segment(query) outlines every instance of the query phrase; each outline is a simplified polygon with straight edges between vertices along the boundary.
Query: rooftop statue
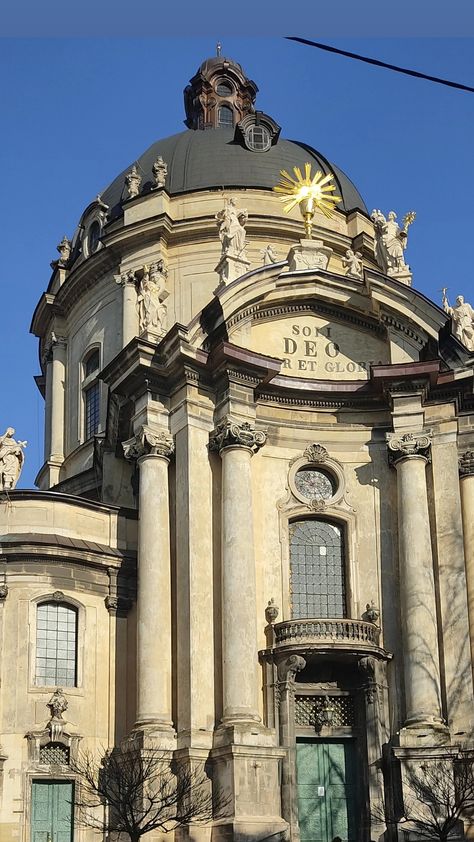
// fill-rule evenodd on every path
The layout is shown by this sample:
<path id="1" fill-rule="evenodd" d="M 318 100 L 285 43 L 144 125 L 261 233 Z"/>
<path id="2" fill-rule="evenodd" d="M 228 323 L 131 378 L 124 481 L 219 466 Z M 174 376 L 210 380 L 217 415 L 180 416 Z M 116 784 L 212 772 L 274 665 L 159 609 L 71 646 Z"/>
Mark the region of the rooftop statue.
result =
<path id="1" fill-rule="evenodd" d="M 246 259 L 245 251 L 246 239 L 246 233 L 245 226 L 248 220 L 248 213 L 246 209 L 237 209 L 235 199 L 231 198 L 225 201 L 225 207 L 215 215 L 219 230 L 219 236 L 222 246 L 222 256 L 231 256 Z"/>
<path id="2" fill-rule="evenodd" d="M 15 431 L 12 427 L 8 427 L 4 435 L 0 436 L 0 490 L 13 490 L 17 483 L 23 466 L 24 458 L 23 449 L 28 445 L 26 441 L 17 441 L 13 438 Z"/>
<path id="3" fill-rule="evenodd" d="M 153 189 L 159 189 L 164 188 L 168 170 L 168 165 L 160 155 L 153 164 L 152 169 L 154 181 L 155 183 Z"/>
<path id="4" fill-rule="evenodd" d="M 452 324 L 452 331 L 454 335 L 469 351 L 474 353 L 474 309 L 469 303 L 465 302 L 463 295 L 458 295 L 456 299 L 456 305 L 451 307 L 446 295 L 447 287 L 442 290 L 443 297 L 442 302 L 444 311 L 450 316 Z"/>
<path id="5" fill-rule="evenodd" d="M 137 168 L 136 164 L 134 164 L 130 172 L 126 175 L 125 180 L 128 192 L 127 199 L 136 197 L 139 193 L 142 180 Z"/>
<path id="6" fill-rule="evenodd" d="M 390 211 L 386 218 L 380 210 L 374 209 L 371 215 L 375 231 L 375 257 L 378 264 L 384 273 L 388 275 L 395 275 L 409 271 L 409 267 L 405 263 L 403 254 L 407 244 L 408 228 L 415 218 L 415 211 L 408 212 L 403 219 L 403 229 L 396 221 L 397 217 L 395 211 Z"/>

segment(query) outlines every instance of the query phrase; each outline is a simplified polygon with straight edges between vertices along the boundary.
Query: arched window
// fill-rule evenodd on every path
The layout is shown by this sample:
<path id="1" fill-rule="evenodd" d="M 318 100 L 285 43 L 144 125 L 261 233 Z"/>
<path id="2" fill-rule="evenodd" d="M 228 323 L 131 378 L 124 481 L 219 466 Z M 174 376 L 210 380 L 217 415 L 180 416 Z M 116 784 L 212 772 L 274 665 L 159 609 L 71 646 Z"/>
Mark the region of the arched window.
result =
<path id="1" fill-rule="evenodd" d="M 296 619 L 341 618 L 346 616 L 345 576 L 343 532 L 340 526 L 328 521 L 316 519 L 308 519 L 290 523 L 290 588 L 292 617 Z"/>
<path id="2" fill-rule="evenodd" d="M 216 91 L 219 96 L 227 97 L 232 95 L 233 89 L 229 82 L 225 81 L 222 81 L 217 83 Z"/>
<path id="3" fill-rule="evenodd" d="M 225 104 L 224 104 L 219 107 L 218 112 L 218 127 L 233 127 L 233 111 L 231 107 Z"/>
<path id="4" fill-rule="evenodd" d="M 69 604 L 54 601 L 41 603 L 37 605 L 36 622 L 36 651 L 35 684 L 39 686 L 77 686 L 77 609 Z"/>
<path id="5" fill-rule="evenodd" d="M 83 363 L 82 391 L 83 397 L 83 415 L 84 419 L 83 432 L 84 441 L 86 441 L 94 436 L 99 431 L 100 415 L 100 385 L 98 379 L 98 375 L 100 367 L 100 353 L 97 347 L 85 356 Z"/>

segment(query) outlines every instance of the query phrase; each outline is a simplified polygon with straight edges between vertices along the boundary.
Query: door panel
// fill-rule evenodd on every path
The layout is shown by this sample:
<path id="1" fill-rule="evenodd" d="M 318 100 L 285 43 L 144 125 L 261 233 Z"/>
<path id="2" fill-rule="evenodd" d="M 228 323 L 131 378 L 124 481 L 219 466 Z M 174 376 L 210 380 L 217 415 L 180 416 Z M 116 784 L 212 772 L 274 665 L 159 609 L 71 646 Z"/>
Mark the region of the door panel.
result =
<path id="1" fill-rule="evenodd" d="M 32 821 L 31 842 L 71 842 L 73 830 L 73 783 L 69 781 L 34 781 L 32 785 L 32 805 L 31 809 Z"/>
<path id="2" fill-rule="evenodd" d="M 299 741 L 296 746 L 298 789 L 298 801 L 301 842 L 331 842 L 335 836 L 340 836 L 343 842 L 355 842 L 357 833 L 355 820 L 357 804 L 355 750 L 354 745 L 351 741 L 337 742 L 329 741 Z"/>

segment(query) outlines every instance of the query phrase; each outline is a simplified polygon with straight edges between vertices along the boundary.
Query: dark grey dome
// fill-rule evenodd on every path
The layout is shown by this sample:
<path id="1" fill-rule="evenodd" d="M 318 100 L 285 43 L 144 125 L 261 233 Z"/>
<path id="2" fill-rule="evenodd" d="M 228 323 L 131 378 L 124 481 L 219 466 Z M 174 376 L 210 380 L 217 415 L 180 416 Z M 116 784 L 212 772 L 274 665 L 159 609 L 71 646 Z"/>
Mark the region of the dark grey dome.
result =
<path id="1" fill-rule="evenodd" d="M 318 168 L 325 174 L 333 171 L 339 193 L 343 200 L 337 208 L 347 211 L 357 208 L 368 215 L 364 201 L 353 184 L 343 172 L 310 146 L 299 142 L 280 139 L 265 152 L 252 152 L 236 140 L 234 128 L 205 130 L 188 130 L 156 142 L 137 159 L 136 163 L 142 179 L 141 192 L 146 193 L 153 185 L 152 166 L 159 155 L 168 165 L 166 188 L 170 195 L 209 189 L 232 188 L 258 188 L 271 189 L 278 181 L 281 168 L 292 172 L 293 165 L 303 167 L 306 161 L 311 163 L 313 174 Z M 131 165 L 101 194 L 102 200 L 111 208 L 111 219 L 121 214 L 121 204 L 127 193 L 125 186 L 125 177 Z"/>

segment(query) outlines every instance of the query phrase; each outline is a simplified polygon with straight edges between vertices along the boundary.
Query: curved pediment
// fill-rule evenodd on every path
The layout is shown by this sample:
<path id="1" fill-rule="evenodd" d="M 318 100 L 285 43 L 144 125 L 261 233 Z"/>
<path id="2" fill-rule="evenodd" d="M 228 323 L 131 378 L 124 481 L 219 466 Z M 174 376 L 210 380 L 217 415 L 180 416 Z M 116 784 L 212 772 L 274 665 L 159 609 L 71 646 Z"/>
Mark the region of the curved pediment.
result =
<path id="1" fill-rule="evenodd" d="M 371 366 L 420 361 L 420 352 L 428 346 L 433 350 L 445 318 L 441 310 L 413 289 L 376 273 L 366 273 L 364 281 L 320 271 L 287 272 L 280 264 L 251 272 L 216 292 L 216 298 L 203 312 L 191 335 L 195 343 L 205 348 L 217 337 L 249 350 L 282 360 L 281 374 L 287 377 L 337 381 L 368 380 Z"/>

